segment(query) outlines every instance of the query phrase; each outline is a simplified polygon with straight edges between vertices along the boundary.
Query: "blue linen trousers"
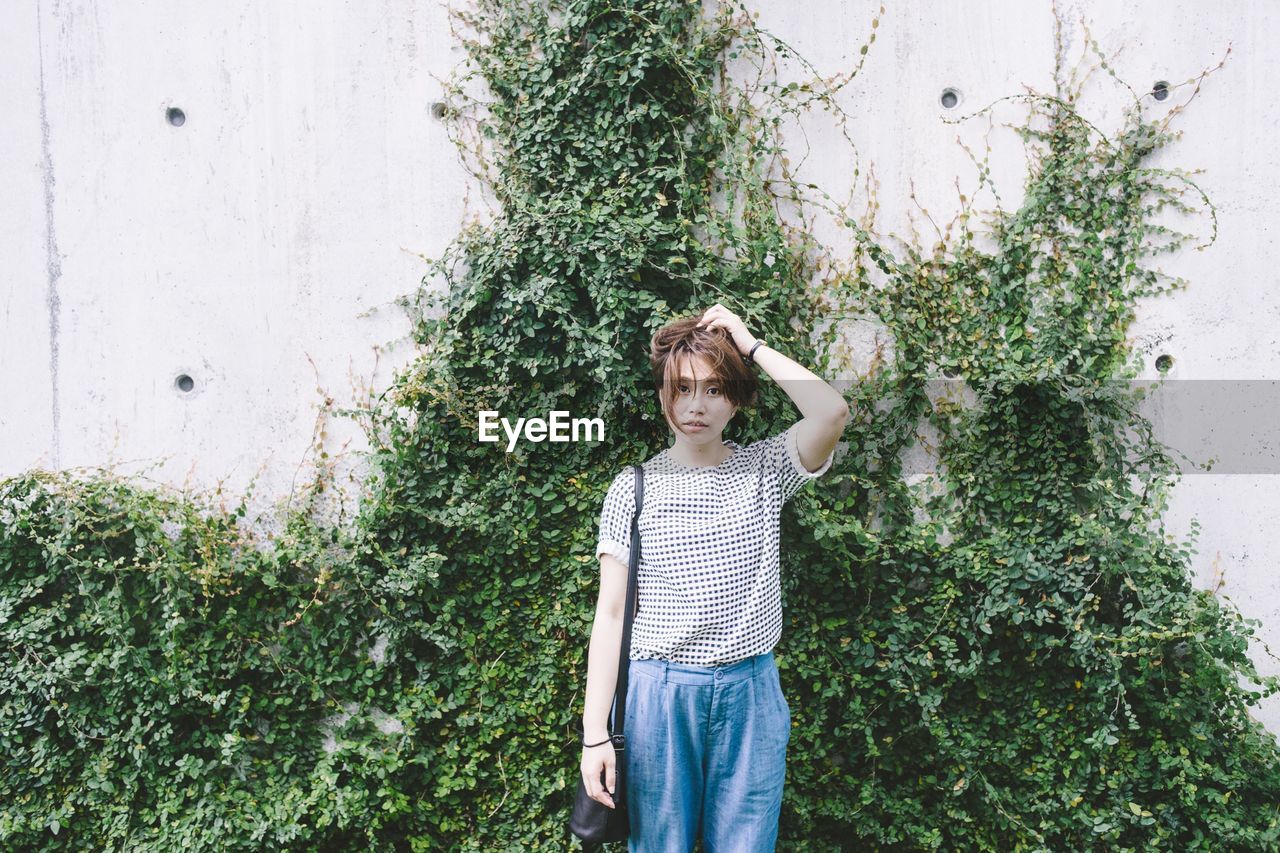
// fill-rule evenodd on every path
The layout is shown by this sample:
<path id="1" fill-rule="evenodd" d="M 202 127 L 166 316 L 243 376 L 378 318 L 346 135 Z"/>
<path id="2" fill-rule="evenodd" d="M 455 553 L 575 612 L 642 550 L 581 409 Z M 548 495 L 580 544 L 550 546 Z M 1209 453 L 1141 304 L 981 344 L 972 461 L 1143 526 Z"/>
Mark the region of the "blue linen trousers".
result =
<path id="1" fill-rule="evenodd" d="M 628 853 L 691 853 L 700 835 L 706 853 L 770 853 L 775 850 L 785 777 L 785 760 L 791 725 L 790 711 L 782 691 L 772 651 L 729 664 L 709 667 L 655 660 L 631 660 L 626 705 L 626 793 L 629 817 Z"/>

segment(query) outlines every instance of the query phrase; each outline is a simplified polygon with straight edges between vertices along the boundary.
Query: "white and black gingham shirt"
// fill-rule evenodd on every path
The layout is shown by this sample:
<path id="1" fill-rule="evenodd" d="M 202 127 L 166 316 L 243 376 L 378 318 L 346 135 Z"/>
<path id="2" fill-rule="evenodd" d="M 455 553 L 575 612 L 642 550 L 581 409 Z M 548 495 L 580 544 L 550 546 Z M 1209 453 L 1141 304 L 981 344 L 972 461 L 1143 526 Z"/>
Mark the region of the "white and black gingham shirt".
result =
<path id="1" fill-rule="evenodd" d="M 629 660 L 658 659 L 705 666 L 718 666 L 770 651 L 781 637 L 782 619 L 779 571 L 780 516 L 782 507 L 803 485 L 829 470 L 834 454 L 828 457 L 816 473 L 807 471 L 799 458 L 795 424 L 789 429 L 746 446 L 728 440 L 724 443 L 734 452 L 719 465 L 698 467 L 678 464 L 666 449 L 642 464 L 645 476 L 643 509 L 639 521 L 641 544 L 638 571 L 638 609 L 633 624 Z M 609 554 L 628 566 L 632 518 L 635 510 L 635 472 L 628 466 L 616 476 L 607 494 L 601 514 L 597 555 Z"/>

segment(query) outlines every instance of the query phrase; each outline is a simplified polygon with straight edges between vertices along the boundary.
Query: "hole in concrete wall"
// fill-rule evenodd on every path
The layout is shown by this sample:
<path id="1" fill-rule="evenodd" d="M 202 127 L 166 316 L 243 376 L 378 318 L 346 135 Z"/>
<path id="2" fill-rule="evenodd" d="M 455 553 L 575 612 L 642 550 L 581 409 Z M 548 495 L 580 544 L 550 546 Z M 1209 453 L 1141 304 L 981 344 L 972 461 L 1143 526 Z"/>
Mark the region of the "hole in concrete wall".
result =
<path id="1" fill-rule="evenodd" d="M 1167 354 L 1163 354 L 1158 356 L 1155 362 L 1156 369 L 1161 373 L 1166 373 L 1171 369 L 1173 362 L 1173 357 Z"/>
<path id="2" fill-rule="evenodd" d="M 952 109 L 959 105 L 961 98 L 961 94 L 956 88 L 948 87 L 943 90 L 940 96 L 940 102 L 943 107 L 947 109 Z"/>
<path id="3" fill-rule="evenodd" d="M 433 102 L 430 108 L 432 116 L 437 119 L 443 119 L 446 112 L 446 105 L 442 102 Z"/>
<path id="4" fill-rule="evenodd" d="M 175 127 L 181 127 L 185 122 L 185 115 L 184 111 L 176 107 L 169 107 L 166 113 L 166 117 L 169 123 Z"/>
<path id="5" fill-rule="evenodd" d="M 193 378 L 189 375 L 184 373 L 177 376 L 174 383 L 176 388 L 183 393 L 189 393 L 194 389 L 195 383 Z"/>
<path id="6" fill-rule="evenodd" d="M 1169 92 L 1169 85 L 1167 81 L 1160 80 L 1156 82 L 1153 87 L 1152 93 L 1156 101 L 1161 101 L 1167 99 Z"/>

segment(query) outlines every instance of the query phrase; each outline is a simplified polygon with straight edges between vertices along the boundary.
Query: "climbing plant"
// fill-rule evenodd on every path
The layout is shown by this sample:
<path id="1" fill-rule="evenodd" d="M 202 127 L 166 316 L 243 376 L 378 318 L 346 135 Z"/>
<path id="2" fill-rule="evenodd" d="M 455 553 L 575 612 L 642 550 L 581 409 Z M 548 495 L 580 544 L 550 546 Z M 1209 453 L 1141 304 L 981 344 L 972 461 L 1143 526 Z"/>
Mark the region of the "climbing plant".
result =
<path id="1" fill-rule="evenodd" d="M 1138 301 L 1188 284 L 1155 269 L 1154 258 L 1195 238 L 1156 223 L 1157 214 L 1214 215 L 1190 173 L 1150 165 L 1205 75 L 1170 89 L 1187 100 L 1154 120 L 1136 91 L 1122 127 L 1108 136 L 1085 119 L 1059 34 L 1053 93 L 1028 92 L 985 108 L 1024 108 L 1029 173 L 1017 208 L 1004 211 L 985 156 L 973 155 L 979 186 L 931 246 L 877 233 L 875 189 L 854 151 L 852 177 L 869 181 L 865 212 L 855 214 L 792 170 L 781 124 L 817 103 L 846 118 L 835 97 L 869 58 L 885 9 L 874 12 L 854 69 L 826 79 L 736 3 L 480 0 L 452 17 L 469 62 L 446 86 L 444 124 L 495 209 L 467 225 L 404 302 L 420 354 L 380 396 L 333 414 L 359 420 L 371 443 L 355 516 L 320 511 L 336 486 L 322 449 L 313 482 L 279 514 L 276 533 L 256 533 L 244 501 L 169 492 L 103 472 L 28 472 L 0 483 L 0 843 L 25 850 L 81 846 L 376 849 L 565 849 L 578 763 L 586 652 L 598 585 L 594 548 L 603 493 L 621 466 L 650 457 L 668 438 L 646 371 L 651 330 L 721 300 L 775 346 L 827 376 L 849 362 L 841 330 L 854 317 L 881 329 L 889 346 L 848 392 L 857 414 L 833 469 L 789 504 L 784 517 L 784 604 L 789 619 L 776 652 L 794 718 L 780 844 L 783 849 L 1266 849 L 1280 844 L 1277 743 L 1248 713 L 1277 683 L 1256 673 L 1247 650 L 1254 628 L 1226 601 L 1190 583 L 1192 544 L 1166 535 L 1161 517 L 1178 468 L 1152 436 L 1125 381 L 1138 369 L 1127 335 Z M 480 410 L 521 418 L 561 410 L 606 420 L 604 442 L 492 444 L 477 441 Z M 739 442 L 771 435 L 795 419 L 790 401 L 766 381 L 761 407 L 734 421 Z M 850 235 L 847 263 L 816 241 L 812 218 L 824 210 Z M 804 80 L 781 83 L 778 60 L 798 61 Z M 923 448 L 935 463 L 927 478 L 905 466 Z M 1124 87 L 1090 37 L 1097 68 Z"/>
<path id="2" fill-rule="evenodd" d="M 1084 80 L 1068 79 L 1058 17 L 1054 93 L 1020 96 L 1029 113 L 1018 130 L 1033 155 L 1021 205 L 1005 212 L 990 181 L 989 157 L 975 158 L 980 189 L 991 188 L 998 206 L 983 217 L 962 194 L 960 212 L 931 248 L 912 243 L 895 254 L 864 220 L 844 219 L 861 252 L 851 273 L 827 282 L 852 311 L 883 324 L 894 347 L 888 369 L 856 389 L 864 404 L 889 403 L 867 421 L 877 439 L 852 441 L 848 495 L 832 503 L 839 527 L 814 523 L 815 550 L 802 565 L 832 567 L 792 583 L 791 613 L 804 613 L 792 636 L 797 681 L 812 685 L 808 734 L 814 739 L 799 774 L 829 797 L 794 800 L 804 831 L 833 834 L 846 827 L 876 844 L 949 849 L 1266 849 L 1276 846 L 1279 809 L 1276 740 L 1249 716 L 1248 707 L 1276 690 L 1275 680 L 1258 676 L 1246 652 L 1253 630 L 1228 603 L 1190 584 L 1191 545 L 1165 534 L 1161 517 L 1179 469 L 1138 411 L 1139 394 L 1126 382 L 1141 369 L 1126 335 L 1138 300 L 1187 285 L 1149 262 L 1196 239 L 1154 221 L 1162 211 L 1213 216 L 1212 206 L 1187 172 L 1149 166 L 1151 155 L 1174 136 L 1167 127 L 1185 103 L 1152 120 L 1143 115 L 1151 96 L 1134 93 L 1121 130 L 1108 137 L 1077 111 Z M 905 454 L 923 431 L 933 433 L 937 471 L 922 482 L 903 476 Z M 1082 21 L 1097 66 L 1120 83 Z M 1190 102 L 1206 75 L 1178 87 Z M 855 593 L 832 606 L 830 586 Z M 808 634 L 813 655 L 794 633 Z"/>

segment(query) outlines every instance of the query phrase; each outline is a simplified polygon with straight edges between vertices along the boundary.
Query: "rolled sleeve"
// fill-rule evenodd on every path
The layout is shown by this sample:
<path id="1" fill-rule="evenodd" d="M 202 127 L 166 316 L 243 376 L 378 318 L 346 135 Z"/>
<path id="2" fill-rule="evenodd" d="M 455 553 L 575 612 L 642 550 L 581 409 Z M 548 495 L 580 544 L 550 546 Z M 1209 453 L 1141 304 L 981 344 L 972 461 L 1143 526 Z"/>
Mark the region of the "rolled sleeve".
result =
<path id="1" fill-rule="evenodd" d="M 800 457 L 798 445 L 798 421 L 781 434 L 780 451 L 785 457 L 780 461 L 782 494 L 784 501 L 789 499 L 807 483 L 820 477 L 830 469 L 834 458 L 834 449 L 825 459 L 817 470 L 812 472 L 806 469 Z"/>
<path id="2" fill-rule="evenodd" d="M 596 553 L 597 559 L 603 554 L 611 555 L 625 566 L 629 564 L 630 554 L 631 523 L 635 508 L 635 472 L 630 468 L 626 468 L 616 476 L 606 495 L 601 512 Z"/>
<path id="3" fill-rule="evenodd" d="M 629 547 L 617 542 L 605 539 L 598 541 L 596 559 L 605 554 L 612 556 L 625 566 L 629 564 L 630 551 Z"/>

